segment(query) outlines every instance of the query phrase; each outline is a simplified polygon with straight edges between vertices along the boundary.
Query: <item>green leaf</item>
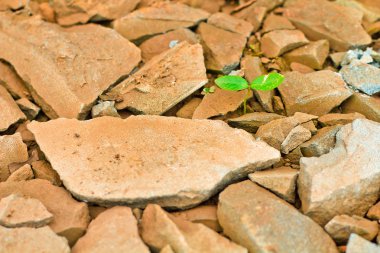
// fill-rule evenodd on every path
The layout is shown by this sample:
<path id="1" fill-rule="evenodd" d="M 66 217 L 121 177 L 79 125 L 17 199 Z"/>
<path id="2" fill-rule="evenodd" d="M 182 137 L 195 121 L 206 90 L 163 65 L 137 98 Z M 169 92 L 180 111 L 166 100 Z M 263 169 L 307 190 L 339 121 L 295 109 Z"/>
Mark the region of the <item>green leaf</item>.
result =
<path id="1" fill-rule="evenodd" d="M 278 87 L 284 80 L 284 76 L 278 73 L 274 72 L 271 73 L 267 75 L 263 75 L 256 78 L 251 84 L 251 88 L 253 89 L 265 91 L 270 90 L 272 90 Z"/>
<path id="2" fill-rule="evenodd" d="M 215 82 L 221 89 L 228 90 L 238 91 L 243 90 L 248 88 L 248 82 L 243 78 L 239 76 L 223 76 L 216 79 Z"/>
<path id="3" fill-rule="evenodd" d="M 207 94 L 210 93 L 214 93 L 215 91 L 215 86 L 210 86 L 212 87 L 207 87 L 203 88 L 203 92 Z"/>

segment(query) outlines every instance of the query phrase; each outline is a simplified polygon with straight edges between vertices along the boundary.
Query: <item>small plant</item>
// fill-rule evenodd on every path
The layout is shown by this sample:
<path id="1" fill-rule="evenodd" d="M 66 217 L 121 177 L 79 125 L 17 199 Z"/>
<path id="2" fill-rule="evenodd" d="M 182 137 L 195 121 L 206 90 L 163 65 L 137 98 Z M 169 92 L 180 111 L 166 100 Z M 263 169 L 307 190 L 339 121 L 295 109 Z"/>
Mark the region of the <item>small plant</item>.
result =
<path id="1" fill-rule="evenodd" d="M 247 100 L 251 90 L 260 90 L 265 91 L 272 90 L 278 87 L 284 80 L 284 76 L 275 72 L 260 76 L 255 79 L 249 84 L 243 77 L 237 76 L 222 76 L 216 79 L 215 82 L 220 89 L 236 91 L 244 90 L 248 89 L 247 95 L 243 103 L 243 110 L 245 115 L 247 108 Z"/>

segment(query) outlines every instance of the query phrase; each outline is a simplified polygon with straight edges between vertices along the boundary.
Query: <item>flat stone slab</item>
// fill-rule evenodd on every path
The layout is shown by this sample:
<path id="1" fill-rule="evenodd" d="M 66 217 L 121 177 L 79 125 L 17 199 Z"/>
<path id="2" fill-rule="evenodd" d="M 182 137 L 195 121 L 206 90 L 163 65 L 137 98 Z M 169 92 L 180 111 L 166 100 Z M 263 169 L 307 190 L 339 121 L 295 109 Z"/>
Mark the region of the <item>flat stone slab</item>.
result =
<path id="1" fill-rule="evenodd" d="M 182 209 L 194 206 L 207 199 L 232 181 L 244 177 L 258 169 L 263 169 L 280 160 L 280 153 L 262 141 L 257 141 L 247 132 L 229 127 L 226 123 L 219 121 L 181 119 L 172 117 L 148 116 L 132 116 L 124 120 L 113 117 L 102 117 L 87 121 L 80 121 L 73 119 L 58 119 L 43 123 L 33 122 L 28 125 L 29 130 L 33 133 L 39 146 L 60 176 L 66 188 L 78 199 L 102 205 L 126 204 L 143 208 L 148 203 L 156 203 L 162 206 Z"/>
<path id="2" fill-rule="evenodd" d="M 0 132 L 7 130 L 10 126 L 16 123 L 21 121 L 26 120 L 26 116 L 24 114 L 17 105 L 15 101 L 14 101 L 12 97 L 4 87 L 0 85 L 0 120 Z"/>

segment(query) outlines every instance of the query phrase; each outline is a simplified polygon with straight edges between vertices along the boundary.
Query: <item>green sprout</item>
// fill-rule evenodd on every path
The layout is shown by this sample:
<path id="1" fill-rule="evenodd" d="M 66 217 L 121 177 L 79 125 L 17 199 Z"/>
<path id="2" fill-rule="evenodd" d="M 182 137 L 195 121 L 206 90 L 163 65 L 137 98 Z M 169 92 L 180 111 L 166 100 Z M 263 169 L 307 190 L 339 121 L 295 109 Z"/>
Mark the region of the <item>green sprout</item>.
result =
<path id="1" fill-rule="evenodd" d="M 207 87 L 203 88 L 203 91 L 205 94 L 210 93 L 214 93 L 215 91 L 215 87 L 213 86 L 211 87 Z"/>
<path id="2" fill-rule="evenodd" d="M 247 108 L 247 100 L 251 90 L 258 90 L 265 91 L 272 90 L 278 87 L 284 80 L 284 76 L 275 72 L 260 76 L 255 79 L 249 84 L 243 77 L 237 76 L 222 76 L 216 79 L 215 82 L 221 89 L 235 91 L 248 90 L 247 95 L 244 100 L 243 104 L 243 108 L 244 114 L 246 114 Z"/>

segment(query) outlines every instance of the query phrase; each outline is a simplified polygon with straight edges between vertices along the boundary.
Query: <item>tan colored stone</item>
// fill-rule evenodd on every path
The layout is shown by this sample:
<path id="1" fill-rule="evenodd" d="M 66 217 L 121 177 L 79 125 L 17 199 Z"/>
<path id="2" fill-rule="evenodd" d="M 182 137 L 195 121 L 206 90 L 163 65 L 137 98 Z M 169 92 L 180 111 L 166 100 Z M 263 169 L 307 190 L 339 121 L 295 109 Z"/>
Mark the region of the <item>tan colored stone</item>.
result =
<path id="1" fill-rule="evenodd" d="M 294 252 L 337 253 L 338 251 L 332 239 L 324 232 L 322 228 L 285 201 L 254 183 L 248 180 L 228 186 L 219 196 L 218 213 L 218 218 L 225 234 L 234 241 L 248 248 L 249 252 L 259 252 L 268 253 L 272 252 L 283 253 Z M 299 235 L 307 235 L 307 239 L 306 237 Z"/>
<path id="2" fill-rule="evenodd" d="M 311 132 L 312 135 L 315 135 L 316 134 L 318 130 L 315 125 L 313 121 L 309 121 L 305 123 L 300 124 L 303 125 L 301 126 L 307 129 Z"/>
<path id="3" fill-rule="evenodd" d="M 230 119 L 227 121 L 229 125 L 236 128 L 240 128 L 252 133 L 256 133 L 260 126 L 261 126 L 274 120 L 284 118 L 284 116 L 273 113 L 259 112 L 252 112 L 254 113 L 249 113 L 236 118 Z"/>
<path id="4" fill-rule="evenodd" d="M 29 180 L 34 178 L 34 175 L 30 165 L 29 164 L 25 164 L 14 172 L 8 177 L 7 182 L 13 182 L 20 181 Z"/>
<path id="5" fill-rule="evenodd" d="M 372 243 L 356 234 L 351 234 L 347 245 L 346 253 L 379 253 L 380 251 L 380 247 L 374 243 Z"/>
<path id="6" fill-rule="evenodd" d="M 219 11 L 221 7 L 225 4 L 225 1 L 223 0 L 203 1 L 205 0 L 175 0 L 175 1 L 186 4 L 192 7 L 202 9 L 211 13 L 215 13 Z M 143 1 L 145 0 L 141 0 Z M 166 0 L 162 0 L 164 1 Z"/>
<path id="7" fill-rule="evenodd" d="M 369 219 L 376 220 L 380 220 L 380 202 L 377 203 L 370 208 L 366 215 Z"/>
<path id="8" fill-rule="evenodd" d="M 202 100 L 203 99 L 195 97 L 190 100 L 182 107 L 177 111 L 176 115 L 177 117 L 191 119 L 197 107 L 198 107 Z"/>
<path id="9" fill-rule="evenodd" d="M 294 49 L 303 46 L 309 42 L 301 31 L 297 30 L 274 30 L 264 35 L 261 40 L 261 50 L 266 57 L 274 58 Z"/>
<path id="10" fill-rule="evenodd" d="M 104 96 L 105 99 L 112 99 L 116 100 L 116 109 L 128 109 L 139 114 L 146 114 L 161 115 L 167 111 L 207 83 L 206 68 L 205 70 L 202 48 L 199 44 L 193 45 L 186 42 L 182 42 L 171 49 L 155 57 L 146 64 L 137 72 L 119 84 Z"/>
<path id="11" fill-rule="evenodd" d="M 246 249 L 230 241 L 202 224 L 196 224 L 177 217 L 175 217 L 165 212 L 160 206 L 149 204 L 144 211 L 141 223 L 142 230 L 141 233 L 144 240 L 153 250 L 158 251 L 168 245 L 176 252 L 232 252 L 230 253 L 237 252 L 242 253 L 247 251 Z"/>
<path id="12" fill-rule="evenodd" d="M 23 142 L 20 134 L 18 133 L 12 135 L 8 135 L 0 136 L 0 182 L 4 181 L 10 176 L 10 172 L 8 166 L 13 163 L 19 163 L 24 162 L 28 160 L 28 156 L 27 147 Z"/>
<path id="13" fill-rule="evenodd" d="M 16 182 L 6 182 L 0 183 L 0 198 L 3 198 L 12 194 L 20 194 L 21 196 L 38 199 L 54 217 L 53 221 L 48 226 L 56 233 L 67 238 L 70 245 L 73 245 L 77 239 L 83 235 L 86 230 L 89 220 L 87 205 L 74 200 L 68 192 L 62 188 L 54 186 L 49 181 L 38 179 Z"/>
<path id="14" fill-rule="evenodd" d="M 285 81 L 278 88 L 280 92 L 288 115 L 292 115 L 296 112 L 303 112 L 313 114 L 319 116 L 329 113 L 334 108 L 338 106 L 353 93 L 347 88 L 342 78 L 337 74 L 328 70 L 323 70 L 307 74 L 302 74 L 298 72 L 289 72 L 285 74 Z"/>
<path id="15" fill-rule="evenodd" d="M 32 168 L 35 178 L 40 179 L 44 179 L 52 183 L 53 185 L 60 186 L 62 185 L 62 181 L 61 181 L 59 176 L 57 173 L 46 160 L 40 160 L 39 161 L 35 161 L 31 163 Z"/>
<path id="16" fill-rule="evenodd" d="M 105 116 L 120 117 L 115 107 L 115 102 L 113 101 L 99 101 L 98 104 L 97 104 L 92 107 L 91 114 L 92 118 L 100 117 Z"/>
<path id="17" fill-rule="evenodd" d="M 12 10 L 17 10 L 24 7 L 27 2 L 27 0 L 2 0 L 0 4 L 0 11 L 3 11 L 11 9 Z"/>
<path id="18" fill-rule="evenodd" d="M 377 235 L 379 230 L 378 225 L 376 221 L 371 221 L 364 218 L 358 216 L 338 215 L 328 222 L 324 227 L 327 232 L 333 239 L 336 243 L 341 244 L 346 244 L 351 234 L 354 233 L 362 237 L 367 240 L 372 241 Z"/>
<path id="19" fill-rule="evenodd" d="M 307 141 L 312 137 L 311 132 L 307 129 L 300 125 L 297 126 L 291 130 L 285 139 L 281 144 L 281 152 L 284 154 L 288 154 L 293 150 L 303 143 Z"/>
<path id="20" fill-rule="evenodd" d="M 208 70 L 220 72 L 227 74 L 233 70 L 240 64 L 240 60 L 247 41 L 246 37 L 242 35 L 227 31 L 206 23 L 202 23 L 198 26 L 197 33 L 201 37 L 201 41 L 203 48 L 205 56 L 205 63 Z"/>
<path id="21" fill-rule="evenodd" d="M 134 41 L 141 41 L 151 36 L 180 28 L 191 27 L 206 19 L 211 15 L 209 13 L 202 10 L 190 7 L 179 3 L 162 2 L 148 7 L 139 9 L 113 22 L 113 26 L 115 30 L 128 39 Z"/>
<path id="22" fill-rule="evenodd" d="M 320 41 L 311 42 L 304 46 L 298 48 L 284 55 L 284 58 L 289 62 L 295 62 L 303 64 L 313 69 L 319 70 L 323 68 L 324 63 L 329 54 L 329 42 L 326 40 L 318 40 Z"/>
<path id="23" fill-rule="evenodd" d="M 72 250 L 73 253 L 94 253 L 107 252 L 111 253 L 113 252 L 117 253 L 121 252 L 142 253 L 148 253 L 150 252 L 148 248 L 141 239 L 138 232 L 137 222 L 129 207 L 124 207 L 118 206 L 109 209 L 103 212 L 92 221 L 89 226 L 85 235 L 78 240 Z"/>
<path id="24" fill-rule="evenodd" d="M 169 246 L 171 245 L 166 245 L 165 247 L 161 249 L 160 253 L 175 253 L 171 247 Z"/>
<path id="25" fill-rule="evenodd" d="M 364 119 L 357 119 L 350 124 L 343 126 L 338 132 L 336 136 L 336 145 L 329 153 L 319 157 L 301 158 L 301 168 L 298 180 L 298 190 L 302 204 L 302 211 L 318 223 L 324 225 L 335 216 L 342 214 L 364 216 L 370 207 L 377 201 L 380 188 L 380 156 L 374 156 L 374 151 L 380 149 L 380 137 L 378 134 L 380 127 L 379 123 Z"/>
<path id="26" fill-rule="evenodd" d="M 224 13 L 219 12 L 212 15 L 208 18 L 207 23 L 216 27 L 232 32 L 240 34 L 246 37 L 249 37 L 253 30 L 253 28 L 252 24 L 247 21 L 232 16 Z"/>
<path id="27" fill-rule="evenodd" d="M 38 8 L 39 12 L 40 13 L 42 18 L 47 21 L 50 22 L 54 23 L 56 19 L 55 18 L 55 14 L 54 10 L 50 5 L 48 2 L 42 2 L 44 3 L 40 3 Z"/>
<path id="28" fill-rule="evenodd" d="M 285 17 L 273 14 L 269 14 L 266 18 L 264 22 L 262 31 L 266 33 L 267 32 L 273 31 L 276 30 L 289 30 L 296 29 L 289 20 Z"/>
<path id="29" fill-rule="evenodd" d="M 21 121 L 25 120 L 26 118 L 25 116 L 19 108 L 16 103 L 11 96 L 4 87 L 0 85 L 0 109 L 1 107 L 0 114 L 0 132 L 7 130 L 10 126 Z"/>
<path id="30" fill-rule="evenodd" d="M 307 66 L 300 63 L 294 62 L 293 61 L 290 65 L 290 69 L 293 71 L 295 71 L 299 72 L 303 74 L 306 74 L 314 72 L 314 69 L 311 68 Z"/>
<path id="31" fill-rule="evenodd" d="M 285 115 L 285 109 L 284 105 L 280 96 L 273 96 L 273 108 L 274 112 L 280 115 Z"/>
<path id="32" fill-rule="evenodd" d="M 27 116 L 28 120 L 32 120 L 37 116 L 40 111 L 40 108 L 31 102 L 26 98 L 22 98 L 17 100 L 16 101 L 17 104 L 24 113 Z"/>
<path id="33" fill-rule="evenodd" d="M 220 189 L 231 182 L 260 168 L 268 167 L 279 160 L 280 156 L 279 152 L 262 142 L 254 140 L 250 134 L 242 130 L 233 129 L 221 121 L 193 120 L 171 117 L 149 116 L 132 116 L 124 120 L 112 117 L 102 117 L 93 119 L 89 121 L 80 121 L 73 119 L 59 119 L 43 123 L 33 122 L 27 126 L 33 132 L 40 147 L 50 162 L 54 170 L 58 172 L 66 188 L 79 199 L 98 204 L 127 204 L 131 206 L 143 207 L 148 203 L 157 203 L 164 207 L 174 207 L 182 209 L 196 205 L 207 199 Z"/>
<path id="34" fill-rule="evenodd" d="M 195 223 L 199 223 L 204 225 L 217 232 L 221 232 L 222 230 L 218 221 L 217 216 L 217 206 L 211 205 L 206 205 L 202 206 L 199 206 L 188 210 L 175 212 L 172 212 L 171 215 Z"/>
<path id="35" fill-rule="evenodd" d="M 344 6 L 350 7 L 355 9 L 363 15 L 365 20 L 371 23 L 376 21 L 376 20 L 380 19 L 380 5 L 377 1 L 367 0 L 336 0 L 336 4 L 337 3 Z"/>
<path id="36" fill-rule="evenodd" d="M 270 169 L 262 171 L 257 171 L 249 175 L 249 179 L 274 193 L 281 198 L 291 203 L 295 203 L 296 189 L 296 182 L 298 174 L 298 170 L 293 169 L 290 167 L 277 167 L 279 168 Z"/>
<path id="37" fill-rule="evenodd" d="M 70 248 L 67 241 L 64 237 L 58 236 L 47 226 L 40 228 L 7 228 L 0 226 L 0 252 L 5 252 L 9 253 L 14 252 L 32 253 L 41 252 L 68 253 L 70 253 Z"/>
<path id="38" fill-rule="evenodd" d="M 146 62 L 155 56 L 160 54 L 167 50 L 169 50 L 172 42 L 178 42 L 186 41 L 190 44 L 198 44 L 199 40 L 194 32 L 186 28 L 180 28 L 173 31 L 170 31 L 161 35 L 155 36 L 145 41 L 139 46 L 142 52 L 142 57 Z"/>
<path id="39" fill-rule="evenodd" d="M 98 206 L 94 206 L 90 205 L 88 206 L 89 210 L 89 214 L 91 218 L 91 220 L 95 219 L 98 216 L 103 212 L 107 210 L 107 208 L 106 207 Z"/>
<path id="40" fill-rule="evenodd" d="M 12 194 L 7 197 L 0 199 L 0 225 L 11 228 L 22 227 L 42 227 L 47 225 L 53 220 L 53 216 L 38 199 L 30 198 L 25 198 L 20 196 L 16 194 Z"/>
<path id="41" fill-rule="evenodd" d="M 337 53 L 333 53 L 329 55 L 331 60 L 332 60 L 333 63 L 336 68 L 340 66 L 346 54 L 346 52 L 335 52 Z"/>
<path id="42" fill-rule="evenodd" d="M 357 15 L 353 15 L 353 9 L 336 4 L 336 3 L 325 0 L 294 0 L 286 2 L 284 16 L 288 18 L 297 28 L 304 32 L 307 37 L 314 41 L 324 39 L 329 40 L 331 48 L 337 51 L 345 51 L 352 47 L 365 46 L 371 43 L 371 37 L 366 33 L 361 24 L 361 17 Z"/>
<path id="43" fill-rule="evenodd" d="M 255 32 L 260 28 L 263 21 L 268 10 L 268 8 L 267 7 L 255 5 L 254 0 L 251 5 L 247 5 L 239 6 L 232 11 L 231 13 L 234 17 L 245 20 L 246 21 L 250 23 L 253 27 L 253 32 Z"/>
<path id="44" fill-rule="evenodd" d="M 24 142 L 28 145 L 32 142 L 35 141 L 33 134 L 27 129 L 27 124 L 31 123 L 28 120 L 24 122 L 20 124 L 19 124 L 16 130 L 16 133 L 20 133 L 23 141 Z"/>
<path id="45" fill-rule="evenodd" d="M 140 61 L 140 50 L 134 45 L 122 37 L 114 30 L 97 25 L 89 25 L 73 27 L 65 29 L 53 24 L 34 18 L 26 19 L 6 13 L 0 13 L 0 48 L 1 46 L 0 57 L 11 63 L 21 78 L 25 80 L 34 100 L 50 118 L 64 117 L 71 118 L 85 118 L 95 100 L 107 89 L 121 77 L 127 75 Z"/>
<path id="46" fill-rule="evenodd" d="M 380 122 L 380 97 L 376 96 L 370 96 L 363 94 L 358 93 L 354 93 L 353 95 L 342 104 L 342 109 L 344 113 L 352 113 L 357 112 L 362 114 L 367 118 L 374 121 Z"/>
<path id="47" fill-rule="evenodd" d="M 12 96 L 13 97 L 17 99 L 24 97 L 30 97 L 30 95 L 28 91 L 25 86 L 24 82 L 22 80 L 17 74 L 13 68 L 12 66 L 1 61 L 0 62 L 0 85 L 4 86 Z"/>
<path id="48" fill-rule="evenodd" d="M 331 113 L 322 116 L 318 118 L 318 122 L 323 126 L 331 126 L 340 124 L 341 125 L 349 124 L 350 123 L 356 119 L 363 119 L 367 118 L 363 115 L 359 113 L 351 113 L 345 114 L 335 113 Z"/>

